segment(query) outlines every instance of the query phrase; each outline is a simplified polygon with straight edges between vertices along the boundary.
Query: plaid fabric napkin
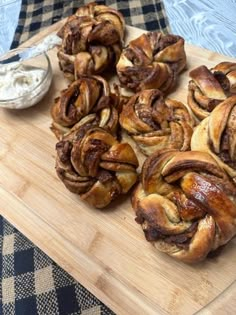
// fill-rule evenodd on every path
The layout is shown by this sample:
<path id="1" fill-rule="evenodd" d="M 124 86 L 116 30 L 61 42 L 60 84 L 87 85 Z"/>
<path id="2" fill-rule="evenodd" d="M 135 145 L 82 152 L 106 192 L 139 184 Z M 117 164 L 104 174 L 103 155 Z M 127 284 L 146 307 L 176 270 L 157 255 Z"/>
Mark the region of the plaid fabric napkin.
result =
<path id="1" fill-rule="evenodd" d="M 11 49 L 16 48 L 21 43 L 22 43 L 46 27 L 74 13 L 77 8 L 87 3 L 92 2 L 91 0 L 77 0 L 72 1 L 68 0 L 63 1 L 59 0 L 22 0 L 22 5 L 19 18 L 19 21 L 11 47 Z M 135 26 L 148 31 L 159 30 L 165 33 L 169 32 L 169 28 L 162 1 L 160 0 L 116 0 L 118 1 L 110 0 L 97 0 L 97 4 L 104 4 L 119 10 L 124 15 L 127 25 Z"/>
<path id="2" fill-rule="evenodd" d="M 2 217 L 0 215 L 0 275 L 1 279 L 0 296 L 0 314 L 5 315 L 101 315 L 113 315 L 115 314 L 93 295 L 61 268 L 44 253 L 17 230 Z"/>

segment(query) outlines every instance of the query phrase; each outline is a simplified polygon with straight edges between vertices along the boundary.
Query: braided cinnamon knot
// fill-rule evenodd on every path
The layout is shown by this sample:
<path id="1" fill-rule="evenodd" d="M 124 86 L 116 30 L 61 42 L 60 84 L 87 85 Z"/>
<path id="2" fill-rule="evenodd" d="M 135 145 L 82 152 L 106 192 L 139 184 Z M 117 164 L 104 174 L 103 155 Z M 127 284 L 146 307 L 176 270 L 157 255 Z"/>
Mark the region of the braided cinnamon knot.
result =
<path id="1" fill-rule="evenodd" d="M 236 96 L 232 96 L 227 99 L 220 104 L 212 111 L 210 115 L 201 122 L 196 128 L 193 134 L 191 142 L 191 149 L 200 151 L 207 152 L 212 155 L 217 162 L 228 174 L 233 180 L 236 184 Z"/>
<path id="2" fill-rule="evenodd" d="M 120 143 L 107 131 L 98 127 L 90 128 L 85 125 L 72 132 L 65 137 L 56 145 L 57 155 L 56 166 L 56 170 L 59 177 L 68 189 L 72 192 L 80 195 L 81 199 L 86 201 L 93 206 L 97 208 L 103 208 L 120 195 L 127 193 L 137 180 L 136 168 L 138 167 L 138 160 L 131 146 L 126 143 Z"/>
<path id="3" fill-rule="evenodd" d="M 206 66 L 201 66 L 192 70 L 189 74 L 191 79 L 189 83 L 188 104 L 197 118 L 201 120 L 207 117 L 214 108 L 221 102 L 236 92 L 236 63 L 228 62 L 223 62 L 218 64 L 213 68 L 209 70 Z"/>
<path id="4" fill-rule="evenodd" d="M 133 195 L 132 204 L 136 213 L 136 219 L 137 223 L 141 224 L 147 240 L 151 242 L 157 249 L 168 254 L 173 257 L 187 263 L 194 263 L 203 260 L 210 252 L 227 243 L 236 233 L 236 187 L 226 174 L 209 154 L 195 151 L 182 152 L 171 150 L 163 150 L 155 153 L 146 160 L 143 166 L 142 173 L 142 181 L 137 187 Z"/>
<path id="5" fill-rule="evenodd" d="M 184 39 L 179 36 L 171 35 L 164 35 L 159 32 L 150 32 L 140 36 L 136 39 L 131 41 L 126 49 L 124 49 L 117 65 L 117 74 L 122 85 L 131 89 L 136 92 L 141 90 L 148 89 L 157 88 L 166 93 L 168 93 L 175 85 L 177 80 L 177 76 L 184 68 L 186 64 L 186 56 L 184 48 Z"/>
<path id="6" fill-rule="evenodd" d="M 194 124 L 192 117 L 185 106 L 180 102 L 169 99 L 164 100 L 162 93 L 156 89 L 151 89 L 149 90 L 144 90 L 131 97 L 127 104 L 124 105 L 120 117 L 120 124 L 131 136 L 145 155 L 149 155 L 157 150 L 165 148 L 178 149 L 182 151 L 188 150 L 190 146 L 190 142 L 192 134 L 192 128 Z"/>
<path id="7" fill-rule="evenodd" d="M 85 77 L 75 81 L 67 87 L 69 88 L 62 91 L 60 97 L 56 97 L 54 104 L 51 109 L 51 114 L 53 121 L 51 129 L 54 132 L 58 139 L 64 134 L 68 132 L 76 123 L 80 122 L 80 125 L 87 123 L 107 128 L 114 134 L 118 123 L 118 113 L 115 107 L 118 106 L 118 96 L 110 92 L 109 84 L 101 76 L 93 76 L 89 78 Z"/>
<path id="8" fill-rule="evenodd" d="M 100 74 L 116 64 L 120 56 L 122 48 L 122 43 L 124 38 L 125 22 L 121 13 L 114 9 L 103 5 L 98 5 L 95 3 L 90 3 L 80 8 L 69 18 L 58 34 L 62 39 L 62 44 L 58 52 L 59 64 L 66 77 L 72 80 L 76 79 L 82 75 Z"/>

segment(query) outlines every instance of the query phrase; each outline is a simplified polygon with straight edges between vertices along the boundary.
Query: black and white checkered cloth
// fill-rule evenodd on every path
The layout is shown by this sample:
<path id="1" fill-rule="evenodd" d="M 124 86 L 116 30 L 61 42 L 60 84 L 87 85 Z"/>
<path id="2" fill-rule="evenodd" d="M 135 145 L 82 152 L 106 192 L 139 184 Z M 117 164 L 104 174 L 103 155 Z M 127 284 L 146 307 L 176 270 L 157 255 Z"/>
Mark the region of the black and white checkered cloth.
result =
<path id="1" fill-rule="evenodd" d="M 59 0 L 22 0 L 22 5 L 19 18 L 19 22 L 15 34 L 11 48 L 14 48 L 36 34 L 45 27 L 49 26 L 63 18 L 67 17 L 75 12 L 77 8 L 87 3 L 92 2 L 91 0 L 67 0 L 63 1 Z M 123 15 L 128 26 L 129 25 L 134 26 L 148 31 L 159 30 L 165 33 L 169 32 L 169 28 L 162 1 L 160 0 L 116 0 L 118 1 L 110 0 L 97 0 L 97 4 L 104 4 L 119 10 Z"/>
<path id="2" fill-rule="evenodd" d="M 37 247 L 25 237 L 2 217 L 0 215 L 0 248 L 1 252 L 0 259 L 0 275 L 1 279 L 0 296 L 0 314 L 3 315 L 97 315 L 113 315 L 115 314 L 86 289 L 62 269 Z"/>

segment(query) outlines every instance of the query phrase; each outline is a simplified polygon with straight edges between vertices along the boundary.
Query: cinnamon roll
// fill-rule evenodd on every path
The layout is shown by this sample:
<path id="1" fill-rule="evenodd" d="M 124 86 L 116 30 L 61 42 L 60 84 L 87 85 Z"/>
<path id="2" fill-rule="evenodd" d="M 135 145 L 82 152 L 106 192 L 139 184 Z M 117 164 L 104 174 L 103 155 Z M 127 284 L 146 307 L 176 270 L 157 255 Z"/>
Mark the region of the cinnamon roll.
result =
<path id="1" fill-rule="evenodd" d="M 206 118 L 214 108 L 228 97 L 233 95 L 236 91 L 236 63 L 228 62 L 223 62 L 218 64 L 213 68 L 209 70 L 206 66 L 201 66 L 194 69 L 189 73 L 190 79 L 188 89 L 189 89 L 188 96 L 188 104 L 195 115 L 199 120 Z"/>
<path id="2" fill-rule="evenodd" d="M 60 141 L 56 145 L 57 154 L 56 165 L 56 170 L 59 177 L 69 191 L 80 195 L 81 199 L 87 202 L 91 205 L 97 208 L 103 208 L 110 204 L 112 200 L 116 199 L 119 195 L 127 193 L 137 180 L 136 168 L 138 167 L 138 160 L 132 148 L 129 144 L 119 142 L 107 131 L 99 127 L 91 127 L 87 125 L 80 126 L 82 127 L 75 128 Z"/>
<path id="3" fill-rule="evenodd" d="M 51 128 L 59 140 L 62 135 L 70 131 L 71 128 L 77 123 L 81 124 L 87 123 L 107 128 L 114 134 L 115 134 L 118 122 L 118 115 L 117 108 L 119 104 L 119 97 L 111 93 L 108 82 L 100 76 L 94 76 L 90 77 L 84 77 L 77 80 L 70 84 L 67 89 L 61 91 L 61 95 L 55 99 L 55 101 L 51 109 L 51 115 L 53 119 Z"/>
<path id="4" fill-rule="evenodd" d="M 204 260 L 210 252 L 227 243 L 236 233 L 236 188 L 232 181 L 211 156 L 207 153 L 194 151 L 182 152 L 171 150 L 161 150 L 148 157 L 143 165 L 141 182 L 137 187 L 132 198 L 132 204 L 136 214 L 136 221 L 142 226 L 146 239 L 154 245 L 159 250 L 173 257 L 186 263 L 195 263 Z"/>
<path id="5" fill-rule="evenodd" d="M 207 152 L 212 155 L 217 162 L 228 174 L 233 180 L 236 184 L 236 96 L 231 96 L 224 101 L 215 108 L 208 117 L 203 120 L 196 128 L 193 134 L 191 142 L 191 149 L 200 151 Z"/>
<path id="6" fill-rule="evenodd" d="M 125 22 L 121 13 L 116 10 L 104 5 L 99 5 L 93 2 L 79 8 L 74 15 L 70 16 L 65 24 L 57 34 L 62 38 L 62 43 L 58 51 L 59 64 L 66 77 L 72 80 L 76 79 L 83 75 L 100 74 L 111 67 L 115 66 L 120 56 L 123 43 L 125 28 Z"/>
<path id="7" fill-rule="evenodd" d="M 178 74 L 186 67 L 186 56 L 184 48 L 184 40 L 182 37 L 174 35 L 165 35 L 159 32 L 149 32 L 133 40 L 129 43 L 128 47 L 124 49 L 116 66 L 119 79 L 122 85 L 131 89 L 137 92 L 141 90 L 157 88 L 166 93 L 169 93 L 176 84 Z"/>
<path id="8" fill-rule="evenodd" d="M 183 103 L 170 99 L 164 99 L 162 93 L 156 89 L 151 89 L 149 90 L 144 90 L 132 96 L 128 102 L 123 107 L 119 120 L 121 125 L 135 141 L 140 149 L 145 155 L 149 155 L 159 149 L 168 148 L 177 149 L 183 151 L 190 149 L 190 142 L 192 134 L 194 122 L 190 113 Z"/>

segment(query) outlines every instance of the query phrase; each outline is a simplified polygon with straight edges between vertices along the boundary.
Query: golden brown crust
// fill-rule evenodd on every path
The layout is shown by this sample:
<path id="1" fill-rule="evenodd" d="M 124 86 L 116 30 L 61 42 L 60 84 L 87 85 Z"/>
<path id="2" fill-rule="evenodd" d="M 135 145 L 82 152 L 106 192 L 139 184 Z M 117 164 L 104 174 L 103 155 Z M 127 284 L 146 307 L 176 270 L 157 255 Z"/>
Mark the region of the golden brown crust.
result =
<path id="1" fill-rule="evenodd" d="M 223 73 L 227 78 L 229 82 L 229 92 L 232 93 L 236 93 L 236 63 L 230 62 L 222 62 L 218 64 L 211 70 L 215 73 Z"/>
<path id="2" fill-rule="evenodd" d="M 136 142 L 141 150 L 146 155 L 151 155 L 154 151 L 165 148 L 172 148 L 184 151 L 189 149 L 192 132 L 192 128 L 194 124 L 192 117 L 185 106 L 180 102 L 169 99 L 164 100 L 162 93 L 156 89 L 152 89 L 148 90 L 144 90 L 136 94 L 130 98 L 129 102 L 124 105 L 120 117 L 120 124 Z"/>
<path id="3" fill-rule="evenodd" d="M 236 63 L 227 62 L 223 62 L 218 64 L 213 68 L 209 70 L 206 66 L 201 66 L 194 69 L 190 71 L 189 75 L 191 79 L 189 83 L 188 104 L 197 118 L 201 120 L 207 117 L 214 108 L 232 94 L 236 92 Z"/>
<path id="4" fill-rule="evenodd" d="M 138 167 L 138 160 L 131 146 L 126 143 L 119 143 L 107 130 L 97 127 L 91 127 L 87 125 L 83 125 L 78 128 L 75 128 L 60 141 L 56 145 L 57 154 L 56 167 L 57 174 L 67 188 L 72 192 L 80 195 L 81 199 L 86 201 L 93 206 L 97 208 L 104 208 L 113 200 L 121 194 L 127 193 L 137 180 L 136 168 Z"/>
<path id="5" fill-rule="evenodd" d="M 117 96 L 111 93 L 108 82 L 100 76 L 93 76 L 89 77 L 84 77 L 71 83 L 68 88 L 62 91 L 60 96 L 56 98 L 51 110 L 51 114 L 53 121 L 51 128 L 59 140 L 63 134 L 68 133 L 73 126 L 78 123 L 83 124 L 91 124 L 107 128 L 114 134 L 116 130 L 118 122 L 118 113 L 116 108 L 119 100 Z"/>
<path id="6" fill-rule="evenodd" d="M 171 35 L 164 35 L 159 32 L 149 32 L 133 40 L 129 43 L 128 47 L 124 49 L 117 65 L 117 74 L 122 85 L 131 89 L 137 92 L 141 90 L 157 88 L 166 93 L 172 90 L 176 83 L 177 75 L 186 67 L 186 56 L 184 48 L 184 39 L 179 36 Z"/>
<path id="7" fill-rule="evenodd" d="M 210 116 L 204 119 L 196 128 L 193 134 L 191 142 L 191 149 L 200 151 L 207 152 L 213 156 L 218 163 L 229 175 L 236 183 L 236 96 L 231 96 L 224 101 L 220 104 L 211 112 Z"/>
<path id="8" fill-rule="evenodd" d="M 227 243 L 236 233 L 236 187 L 226 174 L 209 154 L 202 152 L 193 151 L 181 152 L 173 150 L 162 150 L 155 153 L 145 160 L 142 171 L 142 181 L 137 187 L 132 197 L 132 204 L 136 214 L 136 219 L 137 223 L 141 224 L 147 240 L 151 242 L 156 248 L 184 262 L 191 263 L 195 263 L 205 259 L 210 252 Z"/>
<path id="9" fill-rule="evenodd" d="M 77 79 L 82 75 L 100 74 L 110 67 L 115 65 L 119 58 L 122 48 L 123 38 L 124 40 L 125 22 L 121 13 L 109 7 L 103 5 L 99 5 L 95 3 L 90 3 L 79 8 L 74 15 L 70 16 L 65 24 L 57 34 L 62 38 L 62 44 L 59 48 L 58 52 L 59 64 L 61 69 L 67 77 L 71 80 Z"/>

